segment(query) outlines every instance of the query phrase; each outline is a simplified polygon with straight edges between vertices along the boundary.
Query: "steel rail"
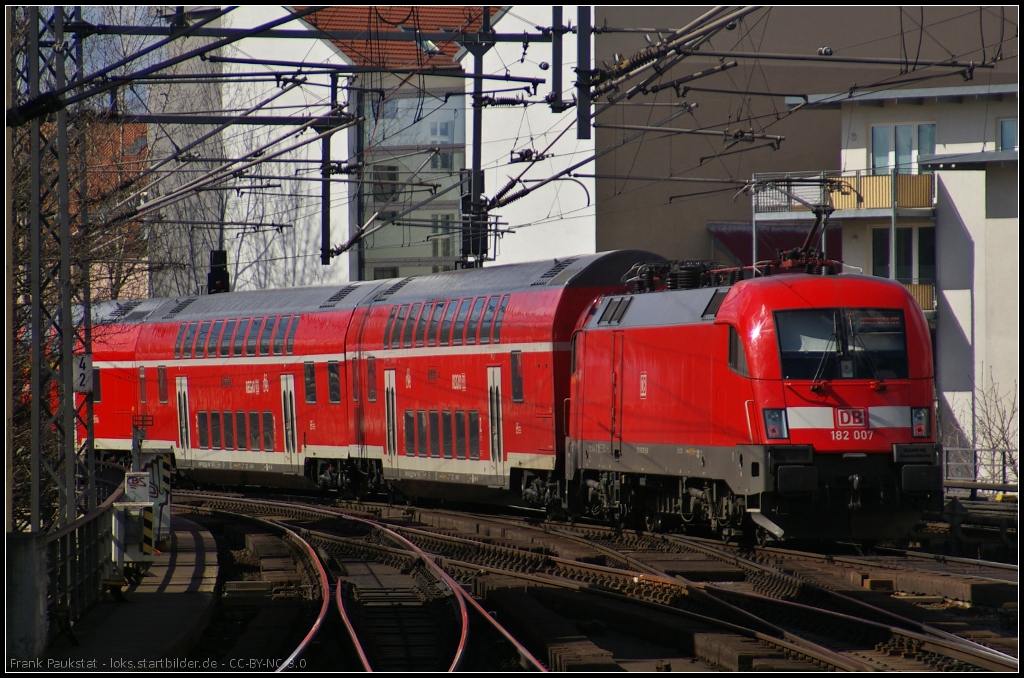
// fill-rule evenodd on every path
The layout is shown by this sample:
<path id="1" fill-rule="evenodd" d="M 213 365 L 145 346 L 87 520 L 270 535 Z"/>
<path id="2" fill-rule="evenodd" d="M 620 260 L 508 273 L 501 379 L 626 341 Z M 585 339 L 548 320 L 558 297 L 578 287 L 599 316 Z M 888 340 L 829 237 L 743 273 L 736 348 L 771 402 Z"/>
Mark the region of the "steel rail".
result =
<path id="1" fill-rule="evenodd" d="M 336 606 L 355 649 L 363 669 L 367 672 L 374 672 L 360 640 L 345 608 L 343 597 L 343 582 L 339 581 L 336 587 Z"/>

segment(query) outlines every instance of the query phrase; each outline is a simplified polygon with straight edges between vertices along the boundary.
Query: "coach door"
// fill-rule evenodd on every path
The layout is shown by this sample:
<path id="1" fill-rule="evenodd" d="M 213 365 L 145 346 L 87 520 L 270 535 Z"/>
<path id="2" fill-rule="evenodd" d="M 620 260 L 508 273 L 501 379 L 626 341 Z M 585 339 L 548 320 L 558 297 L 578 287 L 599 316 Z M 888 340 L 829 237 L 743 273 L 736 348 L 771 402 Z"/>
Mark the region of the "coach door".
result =
<path id="1" fill-rule="evenodd" d="M 612 364 L 611 387 L 610 391 L 611 399 L 610 426 L 611 438 L 611 450 L 614 459 L 619 459 L 622 449 L 623 387 L 623 333 L 615 330 L 612 335 Z"/>
<path id="2" fill-rule="evenodd" d="M 283 374 L 281 378 L 282 416 L 284 441 L 285 463 L 294 469 L 301 466 L 297 449 L 296 430 L 295 397 L 294 374 Z"/>
<path id="3" fill-rule="evenodd" d="M 187 377 L 180 376 L 176 378 L 176 392 L 178 427 L 178 447 L 182 460 L 192 461 L 192 457 L 190 441 L 190 426 L 188 396 Z"/>
<path id="4" fill-rule="evenodd" d="M 488 391 L 489 397 L 488 406 L 490 441 L 489 451 L 491 455 L 493 472 L 497 475 L 504 476 L 504 460 L 502 423 L 501 366 L 493 366 L 488 368 Z"/>
<path id="5" fill-rule="evenodd" d="M 388 468 L 397 468 L 397 455 L 398 451 L 397 438 L 396 382 L 394 369 L 384 370 L 385 402 L 385 432 L 386 436 L 384 465 Z"/>

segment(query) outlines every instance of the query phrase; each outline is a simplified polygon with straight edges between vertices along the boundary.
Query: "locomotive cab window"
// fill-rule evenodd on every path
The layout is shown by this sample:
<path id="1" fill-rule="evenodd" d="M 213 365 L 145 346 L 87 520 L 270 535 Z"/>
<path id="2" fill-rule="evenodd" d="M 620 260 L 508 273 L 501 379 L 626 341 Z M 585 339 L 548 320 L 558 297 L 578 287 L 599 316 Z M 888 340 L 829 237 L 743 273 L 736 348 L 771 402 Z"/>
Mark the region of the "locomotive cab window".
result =
<path id="1" fill-rule="evenodd" d="M 779 311 L 775 315 L 783 378 L 820 381 L 840 379 L 905 379 L 909 376 L 904 317 L 901 309 L 817 309 L 809 310 Z"/>
<path id="2" fill-rule="evenodd" d="M 738 332 L 735 327 L 729 325 L 729 343 L 728 352 L 729 366 L 733 371 L 742 376 L 746 377 L 750 376 L 748 366 L 745 350 Z"/>

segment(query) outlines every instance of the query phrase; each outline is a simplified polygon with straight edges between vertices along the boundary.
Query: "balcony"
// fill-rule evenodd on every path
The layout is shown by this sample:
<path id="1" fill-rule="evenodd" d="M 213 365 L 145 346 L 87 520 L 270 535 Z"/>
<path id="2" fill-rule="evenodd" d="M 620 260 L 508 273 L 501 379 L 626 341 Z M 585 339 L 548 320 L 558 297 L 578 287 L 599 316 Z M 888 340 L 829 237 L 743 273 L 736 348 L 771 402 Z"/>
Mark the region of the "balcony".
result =
<path id="1" fill-rule="evenodd" d="M 883 216 L 879 211 L 871 214 L 871 210 L 892 210 L 892 175 L 873 175 L 865 171 L 845 172 L 822 172 L 756 173 L 753 179 L 763 183 L 754 195 L 754 210 L 756 214 L 809 213 L 810 209 L 807 204 L 831 204 L 835 210 L 846 212 L 840 216 L 848 218 Z M 896 202 L 898 210 L 924 210 L 930 212 L 934 205 L 934 186 L 932 174 L 898 174 L 896 178 Z"/>
<path id="2" fill-rule="evenodd" d="M 915 283 L 903 283 L 904 285 L 917 302 L 926 315 L 926 318 L 930 319 L 934 317 L 934 311 L 936 310 L 935 297 L 935 288 L 934 284 Z"/>

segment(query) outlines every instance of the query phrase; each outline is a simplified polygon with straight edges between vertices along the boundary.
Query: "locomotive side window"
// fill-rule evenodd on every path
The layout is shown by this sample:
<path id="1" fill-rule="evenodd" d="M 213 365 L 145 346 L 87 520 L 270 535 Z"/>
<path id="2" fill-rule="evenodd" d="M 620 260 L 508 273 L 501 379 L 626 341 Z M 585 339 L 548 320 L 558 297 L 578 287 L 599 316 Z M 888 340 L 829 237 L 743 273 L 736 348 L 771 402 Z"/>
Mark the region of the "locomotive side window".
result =
<path id="1" fill-rule="evenodd" d="M 444 458 L 451 459 L 453 455 L 452 434 L 452 412 L 447 410 L 441 412 L 442 432 L 442 451 Z"/>
<path id="2" fill-rule="evenodd" d="M 102 402 L 101 401 L 100 367 L 93 367 L 93 389 L 92 394 L 94 403 Z"/>
<path id="3" fill-rule="evenodd" d="M 404 325 L 402 342 L 402 346 L 410 349 L 413 345 L 413 336 L 419 314 L 423 306 L 420 302 L 411 306 L 408 316 Z"/>
<path id="4" fill-rule="evenodd" d="M 246 413 L 243 411 L 238 411 L 235 416 L 236 420 L 236 435 L 237 448 L 240 450 L 247 450 Z"/>
<path id="5" fill-rule="evenodd" d="M 402 328 L 408 312 L 409 306 L 407 305 L 403 305 L 398 309 L 398 314 L 395 319 L 395 323 L 390 336 L 390 346 L 393 350 L 401 347 L 402 332 Z"/>
<path id="6" fill-rule="evenodd" d="M 261 325 L 266 322 L 266 318 L 253 318 L 246 339 L 246 356 L 255 356 Z"/>
<path id="7" fill-rule="evenodd" d="M 440 433 L 439 412 L 432 409 L 429 413 L 430 435 L 430 456 L 436 458 L 440 458 Z"/>
<path id="8" fill-rule="evenodd" d="M 193 322 L 188 324 L 188 327 L 184 343 L 182 347 L 182 356 L 180 357 L 187 358 L 192 357 L 192 348 L 199 322 Z"/>
<path id="9" fill-rule="evenodd" d="M 411 457 L 415 456 L 415 418 L 413 410 L 406 410 L 404 414 L 405 453 L 407 457 Z"/>
<path id="10" fill-rule="evenodd" d="M 440 336 L 439 340 L 440 346 L 448 346 L 450 343 L 450 338 L 452 322 L 458 305 L 457 300 L 450 300 L 447 304 L 441 325 Z"/>
<path id="11" fill-rule="evenodd" d="M 473 305 L 466 331 L 466 344 L 472 345 L 477 343 L 477 332 L 486 297 L 477 297 Z"/>
<path id="12" fill-rule="evenodd" d="M 359 359 L 354 357 L 350 363 L 350 367 L 352 375 L 352 396 L 353 402 L 359 402 L 359 397 L 360 386 L 359 379 L 360 374 L 359 371 Z"/>
<path id="13" fill-rule="evenodd" d="M 330 402 L 336 404 L 341 402 L 341 383 L 340 370 L 338 361 L 329 361 L 327 365 L 328 374 L 329 396 Z"/>
<path id="14" fill-rule="evenodd" d="M 383 348 L 387 349 L 390 345 L 393 328 L 398 310 L 397 306 L 392 307 L 384 331 Z"/>
<path id="15" fill-rule="evenodd" d="M 461 300 L 454 325 L 452 341 L 452 345 L 458 346 L 463 344 L 465 324 L 466 319 L 468 315 L 472 301 L 470 298 Z"/>
<path id="16" fill-rule="evenodd" d="M 468 422 L 469 428 L 468 432 L 470 459 L 474 460 L 478 460 L 480 455 L 480 448 L 479 443 L 480 437 L 479 412 L 475 410 L 471 410 L 468 414 Z"/>
<path id="17" fill-rule="evenodd" d="M 270 452 L 274 451 L 274 420 L 272 412 L 268 411 L 262 411 L 262 420 L 263 426 L 262 430 L 263 434 L 263 450 Z"/>
<path id="18" fill-rule="evenodd" d="M 195 347 L 194 352 L 194 357 L 199 358 L 204 357 L 203 353 L 206 343 L 206 339 L 211 325 L 211 321 L 203 321 L 200 325 Z"/>
<path id="19" fill-rule="evenodd" d="M 221 413 L 218 411 L 212 411 L 210 414 L 210 425 L 211 449 L 221 449 Z"/>
<path id="20" fill-rule="evenodd" d="M 747 360 L 744 347 L 740 339 L 739 334 L 735 327 L 729 325 L 729 351 L 728 355 L 729 363 L 729 367 L 735 372 L 745 377 L 749 377 L 749 372 Z"/>
<path id="21" fill-rule="evenodd" d="M 315 364 L 312 362 L 304 362 L 304 369 L 305 399 L 306 403 L 315 404 L 316 398 Z"/>
<path id="22" fill-rule="evenodd" d="M 479 344 L 489 344 L 491 341 L 492 327 L 494 319 L 500 299 L 500 297 L 496 295 L 488 298 L 486 308 L 484 312 L 480 334 Z"/>
<path id="23" fill-rule="evenodd" d="M 205 411 L 199 411 L 197 414 L 197 424 L 199 444 L 199 448 L 206 448 L 209 446 L 208 433 L 208 413 Z"/>
<path id="24" fill-rule="evenodd" d="M 175 341 L 175 358 L 181 358 L 182 355 L 185 333 L 187 327 L 187 323 L 181 323 L 179 327 L 179 331 Z"/>
<path id="25" fill-rule="evenodd" d="M 511 351 L 511 372 L 512 398 L 513 402 L 524 402 L 522 362 L 522 351 Z"/>
<path id="26" fill-rule="evenodd" d="M 217 344 L 223 325 L 224 321 L 220 320 L 214 321 L 214 323 L 206 345 L 206 350 L 205 357 L 210 358 L 216 357 Z"/>
<path id="27" fill-rule="evenodd" d="M 267 317 L 260 336 L 259 346 L 260 356 L 269 356 L 274 325 L 277 320 L 277 317 Z"/>
<path id="28" fill-rule="evenodd" d="M 168 384 L 166 370 L 166 366 L 157 366 L 158 386 L 158 396 L 160 404 L 166 404 L 168 401 Z"/>
<path id="29" fill-rule="evenodd" d="M 494 343 L 500 343 L 500 339 L 502 323 L 505 310 L 509 301 L 509 295 L 507 294 L 502 297 L 501 302 L 495 317 L 494 323 L 494 327 L 492 335 Z"/>
<path id="30" fill-rule="evenodd" d="M 146 384 L 146 374 L 145 367 L 139 367 L 139 398 L 141 403 L 147 403 Z"/>
<path id="31" fill-rule="evenodd" d="M 437 346 L 437 337 L 438 331 L 445 306 L 445 302 L 441 301 L 435 304 L 432 313 L 429 323 L 427 342 L 428 346 Z"/>
<path id="32" fill-rule="evenodd" d="M 244 353 L 244 347 L 246 334 L 249 328 L 250 320 L 249 318 L 244 318 L 239 321 L 232 347 L 231 352 L 232 357 L 241 357 Z"/>
<path id="33" fill-rule="evenodd" d="M 427 429 L 427 413 L 422 410 L 417 410 L 417 453 L 419 457 L 427 457 L 426 443 L 427 445 Z"/>
<path id="34" fill-rule="evenodd" d="M 260 416 L 258 411 L 249 411 L 249 448 L 254 451 L 258 451 L 261 449 L 260 442 Z"/>
<path id="35" fill-rule="evenodd" d="M 231 342 L 234 331 L 237 321 L 232 319 L 227 321 L 225 325 L 223 335 L 220 342 L 219 351 L 220 357 L 229 357 Z"/>
<path id="36" fill-rule="evenodd" d="M 234 413 L 231 411 L 223 411 L 223 441 L 225 450 L 230 450 L 234 449 Z"/>
<path id="37" fill-rule="evenodd" d="M 300 316 L 296 315 L 291 317 L 291 321 L 287 330 L 286 341 L 286 352 L 289 356 L 293 354 L 295 336 Z"/>
<path id="38" fill-rule="evenodd" d="M 377 389 L 375 357 L 371 356 L 366 358 L 367 374 L 367 400 L 370 402 L 377 402 Z"/>
<path id="39" fill-rule="evenodd" d="M 290 316 L 279 317 L 273 337 L 273 355 L 283 355 L 284 353 L 285 334 L 290 320 Z"/>
<path id="40" fill-rule="evenodd" d="M 455 451 L 457 459 L 466 459 L 466 422 L 465 411 L 460 410 L 455 412 Z"/>
<path id="41" fill-rule="evenodd" d="M 428 320 L 433 308 L 432 302 L 427 302 L 424 305 L 416 326 L 415 339 L 415 347 L 421 347 L 425 345 L 425 338 Z"/>

